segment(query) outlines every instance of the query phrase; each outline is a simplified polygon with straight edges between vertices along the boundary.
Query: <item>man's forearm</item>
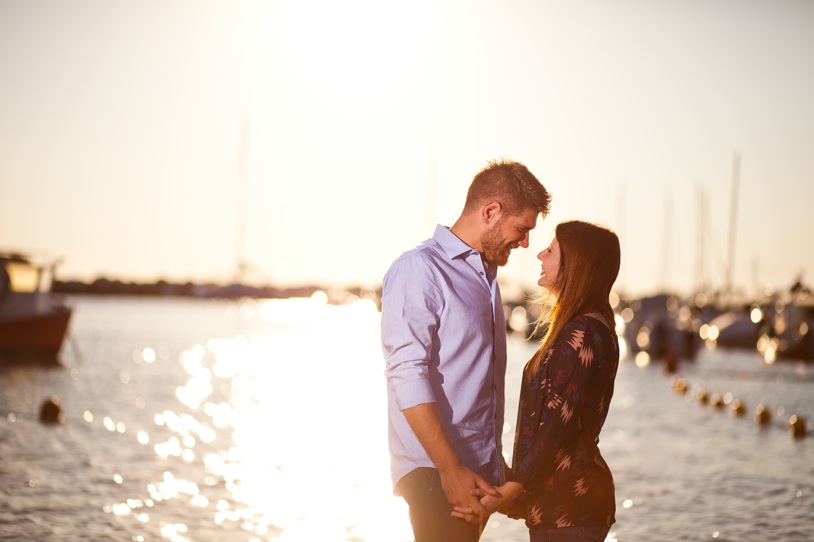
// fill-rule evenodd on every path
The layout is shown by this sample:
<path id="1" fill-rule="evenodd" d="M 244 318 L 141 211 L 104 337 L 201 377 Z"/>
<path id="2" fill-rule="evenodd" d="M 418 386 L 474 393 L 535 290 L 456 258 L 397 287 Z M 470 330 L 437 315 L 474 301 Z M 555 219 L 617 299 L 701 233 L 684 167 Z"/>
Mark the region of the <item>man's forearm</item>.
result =
<path id="1" fill-rule="evenodd" d="M 462 465 L 458 456 L 453 448 L 441 422 L 435 403 L 423 403 L 402 411 L 439 473 L 443 490 L 450 504 L 470 510 L 482 522 L 487 516 L 485 509 L 473 491 L 479 489 L 488 495 L 497 496 L 498 494 L 494 487 L 468 468 Z"/>
<path id="2" fill-rule="evenodd" d="M 408 423 L 438 470 L 443 471 L 460 465 L 460 461 L 451 444 L 441 422 L 435 403 L 424 403 L 406 409 L 402 411 Z"/>

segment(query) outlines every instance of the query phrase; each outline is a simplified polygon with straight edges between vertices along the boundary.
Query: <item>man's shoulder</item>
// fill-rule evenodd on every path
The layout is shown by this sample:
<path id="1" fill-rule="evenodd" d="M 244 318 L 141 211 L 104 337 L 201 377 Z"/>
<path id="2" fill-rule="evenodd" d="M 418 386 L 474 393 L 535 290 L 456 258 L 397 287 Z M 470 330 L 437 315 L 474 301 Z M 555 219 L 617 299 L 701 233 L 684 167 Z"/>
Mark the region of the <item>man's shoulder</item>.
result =
<path id="1" fill-rule="evenodd" d="M 391 264 L 384 277 L 383 287 L 387 289 L 398 284 L 405 286 L 417 287 L 421 283 L 437 283 L 436 275 L 441 257 L 437 243 L 430 239 L 404 252 Z"/>
<path id="2" fill-rule="evenodd" d="M 392 264 L 390 268 L 401 266 L 424 265 L 431 264 L 439 259 L 440 255 L 440 247 L 434 239 L 430 238 L 402 253 Z"/>

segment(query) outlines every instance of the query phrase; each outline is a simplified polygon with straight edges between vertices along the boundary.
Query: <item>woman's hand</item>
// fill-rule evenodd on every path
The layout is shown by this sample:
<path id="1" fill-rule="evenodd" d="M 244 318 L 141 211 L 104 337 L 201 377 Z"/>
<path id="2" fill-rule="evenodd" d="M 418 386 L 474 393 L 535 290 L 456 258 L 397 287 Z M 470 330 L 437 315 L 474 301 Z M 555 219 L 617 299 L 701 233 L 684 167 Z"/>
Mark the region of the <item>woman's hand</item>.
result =
<path id="1" fill-rule="evenodd" d="M 523 492 L 523 485 L 516 482 L 508 482 L 497 488 L 498 495 L 490 495 L 477 488 L 472 490 L 472 494 L 480 498 L 480 502 L 486 513 L 486 517 L 497 511 L 503 510 Z M 454 506 L 452 516 L 463 519 L 469 523 L 478 524 L 480 519 L 474 510 L 470 507 L 466 507 Z"/>
<path id="2" fill-rule="evenodd" d="M 472 495 L 481 498 L 479 499 L 482 510 L 475 511 L 472 507 L 456 506 L 453 507 L 452 516 L 466 521 L 472 524 L 479 524 L 483 520 L 487 519 L 490 515 L 496 511 L 505 498 L 499 492 L 496 496 L 485 494 L 479 489 L 472 489 Z"/>
<path id="3" fill-rule="evenodd" d="M 486 510 L 489 515 L 499 510 L 503 507 L 507 500 L 505 496 L 502 494 L 497 497 L 486 495 L 480 498 L 480 501 L 482 505 Z"/>

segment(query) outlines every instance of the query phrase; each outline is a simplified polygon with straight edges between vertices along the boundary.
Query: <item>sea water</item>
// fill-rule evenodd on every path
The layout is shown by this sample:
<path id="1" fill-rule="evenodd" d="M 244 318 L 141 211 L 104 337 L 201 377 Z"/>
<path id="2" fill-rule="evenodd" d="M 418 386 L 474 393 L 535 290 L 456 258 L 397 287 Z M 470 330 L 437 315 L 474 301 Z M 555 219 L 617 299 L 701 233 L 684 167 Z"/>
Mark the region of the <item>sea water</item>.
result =
<path id="1" fill-rule="evenodd" d="M 20 365 L 0 367 L 0 540 L 197 541 L 313 541 L 402 542 L 412 539 L 405 504 L 391 493 L 387 450 L 385 386 L 376 306 L 366 299 L 335 307 L 319 295 L 308 299 L 223 301 L 156 298 L 76 297 L 70 336 L 62 351 L 62 366 L 48 368 Z M 695 361 L 682 360 L 677 370 L 688 386 L 682 394 L 658 363 L 623 361 L 600 447 L 616 479 L 617 519 L 608 540 L 814 540 L 814 366 L 790 361 L 766 366 L 754 351 L 703 350 Z M 536 345 L 513 336 L 510 341 L 504 445 L 510 457 L 520 374 Z M 528 540 L 523 523 L 494 515 L 481 538 L 487 542 Z M 51 396 L 57 396 L 66 418 L 63 424 L 49 425 L 38 421 L 40 405 Z M 787 426 L 792 414 L 808 419 L 809 436 L 792 439 Z M 762 403 L 773 415 L 768 424 L 755 424 L 753 412 Z M 698 400 L 703 391 L 729 400 L 719 408 Z M 747 405 L 742 417 L 730 413 L 735 399 Z"/>

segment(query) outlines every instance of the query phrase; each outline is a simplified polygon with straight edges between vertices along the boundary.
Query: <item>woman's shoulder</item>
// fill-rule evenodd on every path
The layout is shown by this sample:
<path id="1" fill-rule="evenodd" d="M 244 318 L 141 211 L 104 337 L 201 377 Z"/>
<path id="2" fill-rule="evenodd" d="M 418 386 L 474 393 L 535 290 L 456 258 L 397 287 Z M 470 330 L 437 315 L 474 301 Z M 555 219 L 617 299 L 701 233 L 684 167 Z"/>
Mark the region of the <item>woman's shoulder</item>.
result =
<path id="1" fill-rule="evenodd" d="M 563 329 L 571 329 L 586 330 L 594 325 L 599 325 L 605 327 L 603 323 L 604 321 L 599 315 L 595 316 L 587 314 L 580 314 L 573 317 L 567 321 Z"/>
<path id="2" fill-rule="evenodd" d="M 571 356 L 586 357 L 592 359 L 618 359 L 618 339 L 615 332 L 607 327 L 602 321 L 587 315 L 579 315 L 570 319 L 562 329 L 551 349 L 551 357 L 563 361 Z"/>
<path id="3" fill-rule="evenodd" d="M 573 317 L 566 323 L 562 330 L 564 335 L 576 333 L 587 335 L 598 335 L 604 338 L 609 337 L 615 337 L 615 332 L 610 326 L 613 324 L 606 322 L 604 318 L 598 314 L 582 314 Z"/>
<path id="4" fill-rule="evenodd" d="M 567 350 L 579 350 L 583 344 L 587 334 L 591 333 L 590 326 L 592 325 L 585 316 L 581 315 L 572 318 L 567 321 L 558 334 L 553 344 L 553 349 L 558 351 Z"/>

